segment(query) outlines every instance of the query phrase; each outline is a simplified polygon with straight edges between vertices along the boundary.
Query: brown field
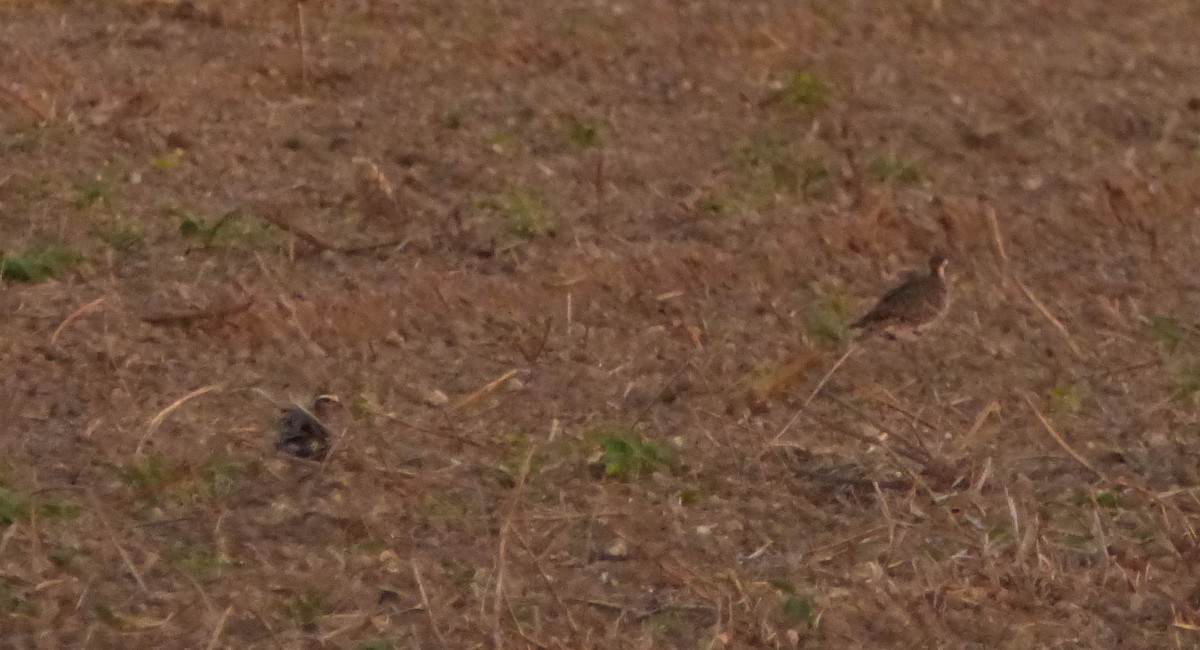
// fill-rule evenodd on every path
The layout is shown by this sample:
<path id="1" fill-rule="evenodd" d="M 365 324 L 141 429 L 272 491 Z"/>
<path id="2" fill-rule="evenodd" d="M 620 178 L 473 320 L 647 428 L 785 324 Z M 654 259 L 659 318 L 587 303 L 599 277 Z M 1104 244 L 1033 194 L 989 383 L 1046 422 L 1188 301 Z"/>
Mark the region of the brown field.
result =
<path id="1" fill-rule="evenodd" d="M 733 0 L 344 0 L 296 4 L 242 0 L 2 1 L 0 9 L 0 648 L 563 648 L 1200 648 L 1200 266 L 1200 4 L 1189 0 Z M 937 251 L 950 253 L 954 303 L 942 324 L 917 342 L 849 341 L 847 326 L 886 288 Z M 294 459 L 273 448 L 281 405 L 337 394 L 333 448 L 324 462 Z"/>

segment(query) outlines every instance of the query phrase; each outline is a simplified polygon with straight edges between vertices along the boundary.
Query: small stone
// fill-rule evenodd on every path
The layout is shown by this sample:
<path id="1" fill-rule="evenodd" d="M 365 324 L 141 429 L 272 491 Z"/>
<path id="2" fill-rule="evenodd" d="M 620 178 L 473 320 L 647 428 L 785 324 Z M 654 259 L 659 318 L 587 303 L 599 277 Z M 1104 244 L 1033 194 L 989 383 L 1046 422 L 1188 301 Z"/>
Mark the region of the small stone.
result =
<path id="1" fill-rule="evenodd" d="M 450 399 L 442 390 L 434 389 L 428 392 L 427 392 L 424 398 L 425 402 L 428 406 L 437 407 L 443 406 L 449 403 Z"/>
<path id="2" fill-rule="evenodd" d="M 397 554 L 391 550 L 384 550 L 379 555 L 379 560 L 384 570 L 391 574 L 399 573 L 401 569 L 400 564 L 400 560 Z"/>
<path id="3" fill-rule="evenodd" d="M 619 561 L 628 559 L 629 555 L 629 547 L 627 542 L 622 538 L 618 538 L 602 551 L 599 559 L 613 561 Z"/>

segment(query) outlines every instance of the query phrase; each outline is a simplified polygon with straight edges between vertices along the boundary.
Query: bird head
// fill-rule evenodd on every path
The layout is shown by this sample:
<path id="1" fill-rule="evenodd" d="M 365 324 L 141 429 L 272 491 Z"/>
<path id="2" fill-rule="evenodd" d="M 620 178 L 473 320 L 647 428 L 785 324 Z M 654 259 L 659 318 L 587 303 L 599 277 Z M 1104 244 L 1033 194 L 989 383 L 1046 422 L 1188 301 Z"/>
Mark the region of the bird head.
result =
<path id="1" fill-rule="evenodd" d="M 949 261 L 944 255 L 939 254 L 932 256 L 929 263 L 931 274 L 943 279 L 945 278 L 945 271 Z"/>

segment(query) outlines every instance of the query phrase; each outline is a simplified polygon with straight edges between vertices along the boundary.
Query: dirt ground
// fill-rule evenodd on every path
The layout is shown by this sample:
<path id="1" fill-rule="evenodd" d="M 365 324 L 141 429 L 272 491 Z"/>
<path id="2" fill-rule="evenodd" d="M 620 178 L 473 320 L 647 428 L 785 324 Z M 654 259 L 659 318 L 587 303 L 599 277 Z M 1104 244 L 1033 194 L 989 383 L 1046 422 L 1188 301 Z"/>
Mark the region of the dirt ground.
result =
<path id="1" fill-rule="evenodd" d="M 379 0 L 286 2 L 9 0 L 0 6 L 0 646 L 6 648 L 1200 648 L 1200 329 L 1200 4 L 1189 0 L 812 0 Z M 884 290 L 937 252 L 948 252 L 954 301 L 946 320 L 919 341 L 851 340 L 846 326 Z M 280 407 L 322 394 L 341 399 L 326 419 L 333 447 L 323 461 L 295 459 L 274 449 Z"/>

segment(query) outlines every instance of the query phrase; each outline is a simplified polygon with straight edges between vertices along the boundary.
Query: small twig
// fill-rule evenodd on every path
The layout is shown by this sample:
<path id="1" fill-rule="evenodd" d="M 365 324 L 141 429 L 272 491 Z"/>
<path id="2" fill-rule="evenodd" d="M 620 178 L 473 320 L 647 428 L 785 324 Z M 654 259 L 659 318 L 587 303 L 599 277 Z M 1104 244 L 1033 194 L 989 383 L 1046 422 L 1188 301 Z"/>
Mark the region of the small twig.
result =
<path id="1" fill-rule="evenodd" d="M 512 369 L 470 394 L 465 396 L 452 405 L 450 410 L 455 411 L 460 409 L 472 403 L 494 391 L 514 376 L 518 374 L 519 369 Z"/>
<path id="2" fill-rule="evenodd" d="M 766 454 L 771 448 L 775 446 L 778 442 L 786 433 L 800 416 L 802 414 L 800 409 L 797 409 L 793 415 L 777 433 L 772 439 L 766 442 L 758 455 L 759 458 Z"/>
<path id="3" fill-rule="evenodd" d="M 1009 259 L 1006 252 L 994 207 L 987 205 L 985 212 L 990 227 L 996 251 L 1002 262 L 1002 274 L 1007 276 L 1009 272 Z"/>
<path id="4" fill-rule="evenodd" d="M 844 546 L 854 543 L 888 529 L 889 525 L 885 524 L 883 525 L 875 526 L 851 536 L 811 549 L 807 553 L 810 562 L 818 562 L 822 559 L 819 554 Z"/>
<path id="5" fill-rule="evenodd" d="M 233 607 L 232 605 L 227 607 L 216 624 L 213 634 L 207 647 L 207 650 L 214 650 L 216 649 L 227 619 L 232 611 Z"/>
<path id="6" fill-rule="evenodd" d="M 301 67 L 301 77 L 302 87 L 307 90 L 309 86 L 309 72 L 307 50 L 307 30 L 304 9 L 304 0 L 296 0 L 296 36 L 298 45 Z"/>
<path id="7" fill-rule="evenodd" d="M 821 379 L 811 393 L 804 402 L 804 406 L 808 406 L 812 401 L 820 392 L 825 385 L 836 371 L 858 348 L 852 343 L 846 351 L 835 363 L 830 369 Z"/>
<path id="8" fill-rule="evenodd" d="M 143 593 L 149 594 L 149 590 L 139 571 L 126 551 L 121 545 L 99 501 L 94 494 L 89 491 L 88 496 L 92 504 L 94 510 L 107 536 L 136 582 Z"/>
<path id="9" fill-rule="evenodd" d="M 545 317 L 543 325 L 543 330 L 539 338 L 536 346 L 530 350 L 526 350 L 522 343 L 517 346 L 519 351 L 528 363 L 532 365 L 539 359 L 547 344 L 552 327 L 553 321 L 553 317 Z"/>
<path id="10" fill-rule="evenodd" d="M 421 574 L 417 565 L 415 558 L 410 560 L 414 577 L 417 584 L 423 607 L 429 618 L 432 630 L 443 648 L 450 648 L 439 627 L 436 617 L 431 607 Z"/>
<path id="11" fill-rule="evenodd" d="M 178 325 L 191 323 L 200 320 L 212 320 L 226 318 L 247 311 L 254 303 L 253 297 L 249 297 L 242 301 L 228 305 L 170 312 L 172 311 L 141 315 L 141 320 L 150 324 L 163 325 Z"/>
<path id="12" fill-rule="evenodd" d="M 622 613 L 628 612 L 629 608 L 623 606 L 618 604 L 592 599 L 588 599 L 572 597 L 568 597 L 566 601 L 587 605 L 601 609 Z"/>
<path id="13" fill-rule="evenodd" d="M 943 432 L 930 422 L 892 401 L 887 400 L 875 395 L 869 396 L 880 404 L 897 412 L 922 425 L 934 433 L 944 437 Z"/>
<path id="14" fill-rule="evenodd" d="M 367 252 L 390 247 L 402 247 L 408 243 L 406 239 L 396 239 L 379 242 L 355 245 L 344 245 L 328 240 L 308 229 L 286 218 L 274 206 L 264 206 L 253 213 L 264 220 L 304 241 L 319 250 L 332 252 L 347 255 Z"/>
<path id="15" fill-rule="evenodd" d="M 411 422 L 401 417 L 393 412 L 372 408 L 368 406 L 367 411 L 373 415 L 382 417 L 405 426 L 414 430 L 434 436 L 441 437 L 446 437 L 463 443 L 470 446 L 479 447 L 484 446 L 479 442 L 456 433 L 450 426 L 440 429 L 435 429 L 419 425 Z"/>
<path id="16" fill-rule="evenodd" d="M 1046 431 L 1054 440 L 1057 444 L 1061 447 L 1075 460 L 1098 477 L 1106 481 L 1111 481 L 1108 477 L 1084 457 L 1077 452 L 1071 447 L 1067 443 L 1055 429 L 1036 406 L 1030 396 L 1026 394 L 1023 396 L 1026 402 Z"/>
<path id="17" fill-rule="evenodd" d="M 614 512 L 574 513 L 568 513 L 548 515 L 528 515 L 520 518 L 521 520 L 534 521 L 567 521 L 593 518 L 624 517 L 633 516 L 637 513 L 629 512 L 614 511 Z"/>
<path id="18" fill-rule="evenodd" d="M 668 604 L 659 606 L 652 609 L 637 613 L 632 617 L 634 621 L 641 621 L 660 614 L 671 612 L 703 612 L 708 613 L 718 609 L 718 608 L 711 605 L 703 604 L 695 604 L 679 603 L 677 604 Z"/>
<path id="19" fill-rule="evenodd" d="M 915 438 L 918 442 L 914 443 L 905 437 L 876 421 L 856 406 L 845 401 L 835 396 L 830 396 L 831 400 L 873 426 L 880 431 L 887 433 L 889 438 L 895 439 L 899 443 L 897 451 L 914 461 L 924 465 L 932 461 L 932 456 L 919 437 Z"/>
<path id="20" fill-rule="evenodd" d="M 593 185 L 595 193 L 596 202 L 603 200 L 606 182 L 606 157 L 604 151 L 598 153 L 593 179 Z"/>
<path id="21" fill-rule="evenodd" d="M 1001 411 L 1000 403 L 994 400 L 984 406 L 977 415 L 972 425 L 968 431 L 957 438 L 953 443 L 956 448 L 962 449 L 971 441 L 990 415 Z"/>
<path id="22" fill-rule="evenodd" d="M 30 98 L 30 96 L 21 88 L 15 84 L 11 83 L 0 83 L 0 92 L 32 112 L 40 118 L 44 124 L 52 121 L 55 117 L 54 113 L 53 106 L 48 110 Z"/>
<path id="23" fill-rule="evenodd" d="M 146 431 L 138 443 L 135 449 L 135 454 L 140 454 L 144 445 L 166 418 L 188 401 L 201 396 L 210 392 L 219 391 L 224 388 L 224 384 L 214 384 L 197 389 L 178 399 L 174 402 L 163 409 L 148 422 Z"/>
<path id="24" fill-rule="evenodd" d="M 683 373 L 688 368 L 691 363 L 690 359 L 684 361 L 676 371 L 666 380 L 654 399 L 649 401 L 641 410 L 629 426 L 635 427 L 642 422 L 653 406 L 657 403 L 661 403 L 662 398 L 666 395 L 671 386 Z"/>
<path id="25" fill-rule="evenodd" d="M 551 578 L 538 560 L 538 556 L 530 547 L 526 540 L 520 534 L 516 534 L 516 538 L 533 562 L 545 585 L 547 590 L 563 612 L 566 619 L 573 632 L 578 636 L 580 633 L 580 629 L 570 610 L 566 605 L 555 587 Z"/>
<path id="26" fill-rule="evenodd" d="M 1039 298 L 1022 282 L 1018 279 L 1014 278 L 1017 285 L 1029 300 L 1041 313 L 1062 335 L 1070 348 L 1078 357 L 1084 357 L 1082 350 L 1076 344 L 1069 332 L 1061 322 L 1053 315 Z"/>
<path id="27" fill-rule="evenodd" d="M 69 324 L 78 318 L 98 308 L 107 298 L 102 297 L 85 304 L 77 309 L 64 320 L 54 331 L 50 339 L 50 345 L 54 346 L 62 333 Z"/>
<path id="28" fill-rule="evenodd" d="M 710 605 L 700 604 L 667 604 L 647 610 L 637 610 L 614 603 L 596 599 L 572 598 L 567 599 L 568 601 L 586 605 L 597 608 L 615 612 L 621 615 L 632 613 L 632 620 L 639 621 L 665 612 L 678 611 L 699 611 L 710 612 L 717 608 Z"/>
<path id="29" fill-rule="evenodd" d="M 532 459 L 538 447 L 534 446 L 527 453 L 520 467 L 500 528 L 494 574 L 496 578 L 493 599 L 493 637 L 499 647 L 501 638 L 499 616 L 501 602 L 506 600 L 504 592 L 506 569 L 507 544 L 515 513 L 532 464 Z"/>
<path id="30" fill-rule="evenodd" d="M 264 207 L 264 209 L 254 211 L 256 215 L 283 230 L 310 244 L 314 247 L 322 250 L 337 251 L 338 245 L 323 238 L 284 217 L 272 207 Z"/>
<path id="31" fill-rule="evenodd" d="M 528 643 L 542 650 L 550 650 L 547 645 L 531 637 L 524 629 L 519 620 L 510 600 L 505 594 L 504 599 L 507 610 L 519 636 Z M 494 640 L 498 648 L 502 648 L 502 639 L 498 635 Z"/>

